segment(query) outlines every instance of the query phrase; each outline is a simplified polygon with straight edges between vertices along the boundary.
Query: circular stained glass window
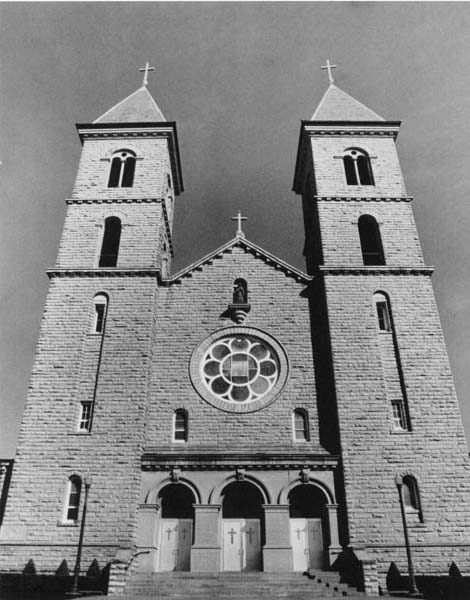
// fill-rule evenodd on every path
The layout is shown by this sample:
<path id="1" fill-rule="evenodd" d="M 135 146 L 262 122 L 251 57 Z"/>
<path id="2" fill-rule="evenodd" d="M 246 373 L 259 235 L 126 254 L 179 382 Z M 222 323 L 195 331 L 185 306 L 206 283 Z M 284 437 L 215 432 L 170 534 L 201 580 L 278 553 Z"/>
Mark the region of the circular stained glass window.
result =
<path id="1" fill-rule="evenodd" d="M 201 377 L 207 389 L 219 398 L 232 403 L 249 403 L 261 398 L 273 388 L 278 380 L 279 368 L 279 360 L 273 349 L 265 342 L 253 336 L 229 336 L 216 340 L 203 355 L 201 366 Z"/>

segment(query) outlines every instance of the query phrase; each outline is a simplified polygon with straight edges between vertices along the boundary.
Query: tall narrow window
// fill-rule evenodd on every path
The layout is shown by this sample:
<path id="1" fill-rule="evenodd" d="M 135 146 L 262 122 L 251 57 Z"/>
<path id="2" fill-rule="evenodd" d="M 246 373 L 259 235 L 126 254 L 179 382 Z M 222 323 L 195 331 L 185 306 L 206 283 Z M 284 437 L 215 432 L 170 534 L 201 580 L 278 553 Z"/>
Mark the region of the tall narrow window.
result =
<path id="1" fill-rule="evenodd" d="M 70 522 L 76 521 L 78 520 L 80 500 L 81 490 L 81 478 L 77 476 L 73 476 L 69 478 L 68 491 L 66 519 L 66 520 Z"/>
<path id="2" fill-rule="evenodd" d="M 94 312 L 93 329 L 93 333 L 97 333 L 101 334 L 104 331 L 108 300 L 106 295 L 102 294 L 97 294 L 94 298 Z"/>
<path id="3" fill-rule="evenodd" d="M 392 400 L 391 404 L 392 406 L 392 416 L 393 428 L 398 431 L 402 430 L 404 431 L 408 430 L 408 425 L 407 421 L 405 408 L 402 399 L 398 399 L 396 400 Z"/>
<path id="4" fill-rule="evenodd" d="M 306 412 L 302 409 L 296 409 L 293 414 L 294 440 L 297 441 L 309 441 L 309 435 L 308 416 Z"/>
<path id="5" fill-rule="evenodd" d="M 347 185 L 353 185 L 374 186 L 374 181 L 369 156 L 365 151 L 355 148 L 351 148 L 346 150 L 343 156 L 343 161 Z"/>
<path id="6" fill-rule="evenodd" d="M 108 183 L 108 187 L 132 187 L 133 185 L 136 161 L 135 154 L 127 150 L 120 150 L 114 154 L 111 161 L 111 165 Z"/>
<path id="7" fill-rule="evenodd" d="M 174 418 L 174 441 L 181 442 L 186 442 L 188 438 L 188 416 L 186 411 L 180 409 L 175 411 Z"/>
<path id="8" fill-rule="evenodd" d="M 404 507 L 407 512 L 414 512 L 419 514 L 420 521 L 422 519 L 421 508 L 418 487 L 415 477 L 408 475 L 403 478 L 403 486 L 402 490 Z"/>
<path id="9" fill-rule="evenodd" d="M 377 222 L 373 216 L 369 215 L 361 215 L 358 221 L 358 225 L 363 261 L 363 265 L 385 265 L 385 261 L 379 227 Z"/>
<path id="10" fill-rule="evenodd" d="M 81 410 L 78 430 L 82 432 L 86 432 L 90 431 L 91 427 L 92 409 L 92 401 L 81 401 Z"/>
<path id="11" fill-rule="evenodd" d="M 391 322 L 390 315 L 387 298 L 383 293 L 377 293 L 373 295 L 376 308 L 377 315 L 377 319 L 379 330 L 384 331 L 391 332 Z"/>
<path id="12" fill-rule="evenodd" d="M 119 248 L 121 233 L 121 222 L 119 218 L 114 216 L 106 218 L 104 226 L 104 231 L 101 251 L 99 263 L 99 267 L 115 267 L 117 263 Z"/>

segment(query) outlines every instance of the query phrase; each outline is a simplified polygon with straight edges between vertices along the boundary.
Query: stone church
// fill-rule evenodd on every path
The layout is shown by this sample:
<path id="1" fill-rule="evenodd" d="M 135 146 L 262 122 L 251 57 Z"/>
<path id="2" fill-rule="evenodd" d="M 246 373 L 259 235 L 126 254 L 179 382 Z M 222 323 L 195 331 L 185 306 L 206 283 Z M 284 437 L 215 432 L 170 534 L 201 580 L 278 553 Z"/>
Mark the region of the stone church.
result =
<path id="1" fill-rule="evenodd" d="M 54 573 L 63 559 L 74 564 L 85 494 L 88 498 L 82 565 L 111 563 L 111 588 L 117 590 L 133 572 L 305 571 L 309 567 L 328 569 L 341 554 L 352 554 L 361 563 L 368 591 L 377 591 L 392 561 L 406 573 L 406 557 L 396 475 L 403 478 L 402 497 L 417 574 L 445 573 L 453 560 L 464 573 L 470 571 L 470 462 L 431 281 L 432 269 L 424 263 L 409 196 L 405 189 L 395 143 L 401 123 L 383 118 L 331 83 L 310 120 L 301 121 L 293 185 L 304 217 L 306 272 L 301 272 L 246 238 L 240 214 L 235 237 L 178 273 L 171 273 L 173 216 L 183 184 L 176 123 L 167 121 L 143 82 L 143 86 L 92 122 L 77 125 L 82 151 L 55 266 L 47 271 L 50 283 L 0 537 L 0 570 L 20 570 L 32 558 L 38 572 Z"/>

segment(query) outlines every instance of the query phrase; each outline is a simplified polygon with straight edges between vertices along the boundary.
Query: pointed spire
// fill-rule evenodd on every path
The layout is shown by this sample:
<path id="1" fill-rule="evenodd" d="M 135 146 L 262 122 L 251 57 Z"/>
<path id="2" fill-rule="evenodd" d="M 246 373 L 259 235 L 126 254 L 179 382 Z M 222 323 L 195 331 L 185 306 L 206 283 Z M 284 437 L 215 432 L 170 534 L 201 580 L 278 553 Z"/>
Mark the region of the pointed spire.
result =
<path id="1" fill-rule="evenodd" d="M 328 88 L 313 115 L 310 121 L 384 121 L 384 119 L 360 102 L 338 88 L 334 83 L 330 83 Z"/>
<path id="2" fill-rule="evenodd" d="M 96 123 L 121 123 L 144 122 L 165 122 L 166 120 L 158 106 L 145 85 L 144 85 L 111 108 L 93 122 Z"/>

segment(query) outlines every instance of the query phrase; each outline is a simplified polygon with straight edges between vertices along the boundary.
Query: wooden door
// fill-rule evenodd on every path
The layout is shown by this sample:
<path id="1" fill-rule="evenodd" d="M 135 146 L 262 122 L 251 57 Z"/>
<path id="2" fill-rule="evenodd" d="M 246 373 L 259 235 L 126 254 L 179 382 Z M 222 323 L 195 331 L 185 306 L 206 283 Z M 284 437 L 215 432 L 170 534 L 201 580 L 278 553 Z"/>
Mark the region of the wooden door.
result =
<path id="1" fill-rule="evenodd" d="M 261 567 L 260 523 L 258 519 L 224 519 L 223 524 L 223 571 L 259 571 Z"/>
<path id="2" fill-rule="evenodd" d="M 190 567 L 190 557 L 192 538 L 192 519 L 161 519 L 160 550 L 160 562 L 159 571 L 189 571 Z"/>
<path id="3" fill-rule="evenodd" d="M 291 530 L 291 543 L 293 550 L 293 557 L 294 571 L 299 571 L 303 572 L 311 568 L 323 568 L 323 548 L 321 519 L 290 518 Z"/>

